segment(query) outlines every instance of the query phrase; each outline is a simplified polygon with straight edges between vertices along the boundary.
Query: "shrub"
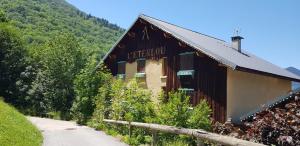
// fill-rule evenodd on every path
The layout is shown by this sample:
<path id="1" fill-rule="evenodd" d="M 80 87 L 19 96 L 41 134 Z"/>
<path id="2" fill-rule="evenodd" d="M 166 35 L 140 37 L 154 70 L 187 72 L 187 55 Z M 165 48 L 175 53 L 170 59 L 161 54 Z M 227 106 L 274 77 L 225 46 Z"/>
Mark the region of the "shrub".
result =
<path id="1" fill-rule="evenodd" d="M 196 107 L 192 108 L 190 102 L 190 97 L 182 92 L 170 92 L 167 97 L 162 93 L 158 98 L 160 99 L 159 106 L 154 103 L 151 99 L 151 93 L 149 90 L 141 88 L 136 80 L 132 80 L 125 84 L 122 80 L 114 80 L 106 84 L 99 89 L 99 92 L 96 98 L 96 108 L 94 112 L 92 120 L 89 124 L 94 127 L 107 131 L 112 134 L 117 135 L 119 134 L 124 135 L 123 140 L 131 145 L 138 145 L 152 142 L 151 141 L 151 135 L 150 131 L 146 129 L 133 127 L 131 137 L 129 137 L 129 130 L 127 126 L 113 125 L 109 125 L 102 122 L 103 118 L 149 123 L 156 123 L 179 127 L 201 129 L 210 130 L 211 124 L 210 118 L 211 110 L 205 100 L 201 101 Z M 159 133 L 159 144 L 164 145 L 194 145 L 196 144 L 194 139 L 188 136 L 163 133 Z"/>
<path id="2" fill-rule="evenodd" d="M 106 118 L 110 118 L 110 114 L 112 109 L 112 98 L 113 92 L 120 91 L 123 85 L 124 84 L 120 81 L 118 80 L 110 80 L 112 81 L 108 82 L 99 88 L 99 89 L 98 93 L 95 98 L 95 104 L 96 106 L 91 120 L 88 124 L 91 126 L 96 128 L 99 129 L 105 130 L 105 124 L 103 123 L 103 119 Z M 112 88 L 113 87 L 115 88 Z"/>
<path id="3" fill-rule="evenodd" d="M 166 141 L 162 142 L 162 144 L 160 145 L 167 146 L 188 146 L 190 145 L 186 142 L 181 140 L 177 140 L 173 141 Z"/>
<path id="4" fill-rule="evenodd" d="M 189 103 L 189 98 L 191 98 L 182 92 L 170 92 L 168 95 L 168 97 L 161 98 L 162 102 L 161 100 L 160 105 L 158 109 L 157 122 L 159 122 L 161 124 L 179 127 L 185 127 L 186 129 L 187 125 L 188 127 L 187 120 L 190 116 L 192 111 L 191 105 Z M 166 98 L 169 100 L 166 102 L 164 102 L 163 99 Z"/>
<path id="5" fill-rule="evenodd" d="M 173 92 L 168 93 L 168 97 L 164 97 L 161 93 L 160 101 L 160 105 L 158 109 L 157 120 L 158 123 L 165 125 L 188 128 L 197 129 L 201 129 L 210 130 L 211 124 L 210 116 L 211 110 L 209 106 L 205 100 L 202 100 L 194 109 L 190 103 L 190 97 L 183 92 Z M 160 133 L 160 140 L 162 145 L 172 144 L 176 145 L 177 142 L 183 145 L 195 145 L 196 141 L 192 137 L 180 135 Z M 173 140 L 176 143 L 172 143 Z"/>
<path id="6" fill-rule="evenodd" d="M 123 120 L 141 122 L 147 122 L 147 119 L 155 117 L 154 116 L 154 106 L 152 101 L 151 100 L 151 93 L 150 91 L 146 89 L 140 88 L 136 80 L 130 80 L 128 84 L 124 85 L 125 84 L 119 83 L 121 81 L 117 81 L 117 83 L 112 86 L 113 93 L 112 91 L 112 109 L 110 117 L 117 120 Z M 121 89 L 120 87 L 121 84 Z"/>
<path id="7" fill-rule="evenodd" d="M 106 85 L 112 77 L 111 75 L 103 65 L 99 65 L 95 71 L 95 66 L 97 65 L 97 61 L 95 57 L 96 56 L 94 56 L 89 59 L 90 60 L 75 78 L 74 82 L 75 94 L 76 97 L 71 109 L 72 116 L 77 122 L 78 123 L 82 124 L 86 123 L 88 119 L 90 119 L 94 111 L 96 105 L 95 104 L 95 98 L 98 92 L 99 87 Z"/>
<path id="8" fill-rule="evenodd" d="M 132 137 L 128 136 L 129 132 L 128 127 L 124 126 L 113 126 L 107 125 L 101 121 L 105 118 L 120 120 L 132 121 L 141 122 L 148 122 L 155 117 L 154 103 L 151 100 L 151 93 L 149 90 L 139 87 L 139 83 L 135 80 L 132 80 L 126 83 L 121 80 L 112 80 L 112 81 L 100 87 L 98 95 L 96 97 L 96 108 L 93 115 L 92 120 L 88 124 L 99 129 L 111 131 L 116 131 L 120 134 L 125 135 L 124 141 L 131 145 L 135 145 L 147 142 L 146 141 L 146 135 L 149 135 L 149 133 L 143 129 L 133 128 L 132 133 Z"/>
<path id="9" fill-rule="evenodd" d="M 187 121 L 188 125 L 189 128 L 198 129 L 202 129 L 210 131 L 211 129 L 211 125 L 212 123 L 210 119 L 210 114 L 211 116 L 212 111 L 209 106 L 206 100 L 201 100 L 199 104 L 195 107 L 193 109 L 190 116 Z"/>

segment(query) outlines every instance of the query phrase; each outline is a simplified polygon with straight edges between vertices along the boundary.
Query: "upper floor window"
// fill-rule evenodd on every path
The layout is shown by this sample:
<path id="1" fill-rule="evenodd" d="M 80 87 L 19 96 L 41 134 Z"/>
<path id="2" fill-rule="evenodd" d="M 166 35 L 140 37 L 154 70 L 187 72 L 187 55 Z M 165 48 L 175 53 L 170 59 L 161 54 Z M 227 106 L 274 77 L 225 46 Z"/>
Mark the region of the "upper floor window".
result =
<path id="1" fill-rule="evenodd" d="M 126 70 L 126 61 L 121 61 L 117 62 L 117 74 L 125 74 Z"/>
<path id="2" fill-rule="evenodd" d="M 179 57 L 180 63 L 180 70 L 193 70 L 194 68 L 194 52 L 185 52 L 187 53 L 183 53 L 179 54 L 180 58 Z"/>
<path id="3" fill-rule="evenodd" d="M 194 88 L 194 52 L 187 52 L 179 54 L 179 61 L 180 59 L 179 67 L 179 71 L 177 73 L 178 78 L 179 76 L 180 84 L 180 88 L 185 90 L 192 91 Z"/>
<path id="4" fill-rule="evenodd" d="M 137 73 L 145 73 L 145 70 L 146 60 L 143 58 L 139 59 L 137 59 Z"/>

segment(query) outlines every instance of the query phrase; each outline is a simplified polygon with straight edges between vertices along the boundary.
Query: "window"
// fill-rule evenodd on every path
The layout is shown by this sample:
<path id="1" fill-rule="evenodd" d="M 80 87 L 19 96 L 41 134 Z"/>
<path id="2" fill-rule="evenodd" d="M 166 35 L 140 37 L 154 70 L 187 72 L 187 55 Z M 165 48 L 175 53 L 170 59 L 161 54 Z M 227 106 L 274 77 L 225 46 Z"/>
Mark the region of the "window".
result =
<path id="1" fill-rule="evenodd" d="M 143 57 L 142 59 L 137 59 L 137 73 L 145 73 L 145 67 L 146 61 Z"/>
<path id="2" fill-rule="evenodd" d="M 180 83 L 180 87 L 182 90 L 192 92 L 194 88 L 194 52 L 185 52 L 187 53 L 183 53 L 179 54 L 179 62 L 180 60 L 179 67 L 179 71 L 177 73 L 178 78 L 179 76 Z"/>
<path id="3" fill-rule="evenodd" d="M 168 66 L 167 61 L 167 57 L 163 57 L 162 60 L 162 76 L 167 76 L 167 68 Z"/>
<path id="4" fill-rule="evenodd" d="M 117 74 L 125 74 L 126 68 L 125 70 L 126 66 L 126 62 L 124 61 L 119 61 L 117 64 Z"/>
<path id="5" fill-rule="evenodd" d="M 178 54 L 180 55 L 180 70 L 193 70 L 194 68 L 194 52 L 187 52 L 185 53 Z"/>
<path id="6" fill-rule="evenodd" d="M 193 78 L 190 76 L 181 76 L 180 79 L 180 88 L 190 89 L 194 88 L 193 82 Z"/>

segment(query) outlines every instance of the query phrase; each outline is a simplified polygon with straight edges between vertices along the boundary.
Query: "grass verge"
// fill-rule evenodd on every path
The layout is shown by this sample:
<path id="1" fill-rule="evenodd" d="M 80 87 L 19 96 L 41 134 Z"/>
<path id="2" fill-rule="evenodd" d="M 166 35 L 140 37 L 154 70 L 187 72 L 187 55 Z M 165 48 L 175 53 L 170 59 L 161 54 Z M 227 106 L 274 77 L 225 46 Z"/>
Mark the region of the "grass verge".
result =
<path id="1" fill-rule="evenodd" d="M 3 146 L 40 146 L 42 143 L 43 139 L 41 133 L 31 122 L 27 120 L 25 116 L 18 112 L 16 109 L 0 100 L 0 145 Z"/>

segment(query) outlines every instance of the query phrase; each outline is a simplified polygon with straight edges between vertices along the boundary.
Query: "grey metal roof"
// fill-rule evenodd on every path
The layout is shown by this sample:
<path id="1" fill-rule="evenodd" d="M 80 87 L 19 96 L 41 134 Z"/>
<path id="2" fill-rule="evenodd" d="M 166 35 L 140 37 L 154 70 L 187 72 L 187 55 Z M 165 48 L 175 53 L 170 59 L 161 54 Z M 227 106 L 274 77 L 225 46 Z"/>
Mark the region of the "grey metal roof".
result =
<path id="1" fill-rule="evenodd" d="M 239 52 L 233 48 L 232 48 L 231 44 L 219 39 L 202 34 L 194 31 L 177 26 L 145 15 L 141 15 L 138 17 L 144 20 L 166 32 L 178 39 L 184 42 L 194 48 L 214 59 L 219 62 L 233 69 L 246 69 L 254 71 L 259 72 L 270 74 L 281 77 L 287 78 L 291 80 L 295 80 L 300 81 L 300 77 L 267 61 L 264 60 L 242 49 L 242 53 Z M 109 53 L 112 51 L 113 47 Z M 107 57 L 106 55 L 104 59 Z"/>

